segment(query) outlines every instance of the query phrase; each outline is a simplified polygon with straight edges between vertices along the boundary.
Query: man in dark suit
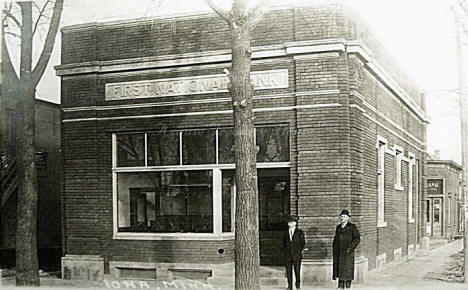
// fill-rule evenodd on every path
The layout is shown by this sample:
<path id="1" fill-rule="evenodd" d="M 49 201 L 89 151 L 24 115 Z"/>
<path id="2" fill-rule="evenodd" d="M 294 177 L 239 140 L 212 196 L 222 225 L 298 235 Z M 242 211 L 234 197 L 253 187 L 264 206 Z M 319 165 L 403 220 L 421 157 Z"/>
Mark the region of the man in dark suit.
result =
<path id="1" fill-rule="evenodd" d="M 289 216 L 286 220 L 288 224 L 288 230 L 284 233 L 283 240 L 283 245 L 285 256 L 285 263 L 288 285 L 288 289 L 292 289 L 292 271 L 294 267 L 295 279 L 295 285 L 297 289 L 300 289 L 300 285 L 301 281 L 300 275 L 302 255 L 306 243 L 303 231 L 297 228 L 298 216 Z"/>
<path id="2" fill-rule="evenodd" d="M 349 221 L 350 214 L 348 210 L 344 209 L 340 214 L 341 223 L 336 227 L 335 234 L 333 241 L 333 280 L 338 279 L 338 289 L 351 288 L 351 283 L 354 278 L 354 252 L 360 241 L 360 235 L 356 225 L 350 222 Z"/>

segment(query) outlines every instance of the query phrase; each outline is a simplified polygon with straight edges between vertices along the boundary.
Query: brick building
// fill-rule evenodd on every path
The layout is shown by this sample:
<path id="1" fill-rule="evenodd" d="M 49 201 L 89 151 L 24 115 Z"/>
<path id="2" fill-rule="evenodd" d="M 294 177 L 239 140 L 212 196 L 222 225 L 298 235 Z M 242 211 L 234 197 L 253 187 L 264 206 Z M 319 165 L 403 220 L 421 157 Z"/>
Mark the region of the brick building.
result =
<path id="1" fill-rule="evenodd" d="M 427 187 L 426 212 L 425 222 L 427 235 L 433 237 L 443 237 L 450 240 L 462 233 L 463 222 L 462 217 L 463 202 L 462 179 L 462 167 L 458 164 L 450 160 L 442 160 L 432 159 L 427 161 Z"/>
<path id="2" fill-rule="evenodd" d="M 212 281 L 232 270 L 234 258 L 234 192 L 232 142 L 232 114 L 226 79 L 222 72 L 230 66 L 229 34 L 227 25 L 213 14 L 85 24 L 62 28 L 62 64 L 55 69 L 62 79 L 63 199 L 63 219 L 65 256 L 62 263 L 65 277 L 73 276 L 83 264 L 96 266 L 93 278 L 99 278 L 103 271 L 121 277 L 174 278 L 182 272 L 205 273 Z M 272 9 L 252 33 L 252 81 L 255 89 L 254 106 L 256 129 L 258 181 L 260 210 L 260 238 L 261 264 L 266 265 L 281 265 L 279 236 L 285 227 L 284 216 L 291 213 L 300 216 L 299 226 L 305 231 L 308 246 L 303 261 L 306 283 L 328 281 L 331 277 L 331 242 L 341 209 L 348 208 L 362 235 L 356 262 L 359 273 L 412 256 L 423 233 L 421 202 L 424 198 L 426 123 L 424 96 L 415 88 L 355 14 L 346 7 L 334 5 L 301 6 Z"/>
<path id="3" fill-rule="evenodd" d="M 60 176 L 61 172 L 60 165 L 60 105 L 36 98 L 35 111 L 35 139 L 38 180 L 38 245 L 39 267 L 44 270 L 58 270 L 60 266 L 60 258 L 62 254 L 61 245 L 60 194 Z M 18 127 L 17 98 L 5 87 L 2 93 L 0 112 L 0 140 L 1 144 L 0 149 L 0 195 L 1 199 L 0 206 L 0 268 L 9 268 L 15 266 L 15 245 L 18 178 L 17 171 L 16 154 Z"/>

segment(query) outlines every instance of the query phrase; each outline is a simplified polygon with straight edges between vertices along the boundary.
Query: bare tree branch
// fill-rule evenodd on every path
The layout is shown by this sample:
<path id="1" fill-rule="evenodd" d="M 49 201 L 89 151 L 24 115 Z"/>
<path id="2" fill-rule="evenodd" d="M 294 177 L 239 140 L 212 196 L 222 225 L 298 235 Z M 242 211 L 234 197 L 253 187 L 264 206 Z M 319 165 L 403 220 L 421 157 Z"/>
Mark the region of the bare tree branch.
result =
<path id="1" fill-rule="evenodd" d="M 5 13 L 5 17 L 8 19 L 10 19 L 19 27 L 21 27 L 21 23 L 20 22 L 10 11 L 6 11 Z"/>
<path id="2" fill-rule="evenodd" d="M 7 26 L 8 19 L 10 19 L 9 15 L 13 16 L 12 9 L 12 4 L 11 2 L 9 3 L 4 3 L 4 7 L 2 10 L 2 15 L 3 27 L 7 27 L 8 25 Z M 19 28 L 20 26 L 19 20 L 16 17 L 12 18 L 12 19 Z"/>
<path id="3" fill-rule="evenodd" d="M 33 71 L 31 76 L 32 84 L 35 87 L 40 80 L 46 68 L 48 62 L 50 58 L 53 47 L 55 42 L 55 38 L 57 33 L 63 8 L 63 0 L 56 0 L 53 11 L 53 13 L 49 28 L 44 45 L 44 46 L 38 61 Z"/>
<path id="4" fill-rule="evenodd" d="M 220 8 L 211 0 L 205 0 L 205 2 L 209 5 L 212 10 L 216 12 L 219 16 L 229 24 L 232 22 L 232 17 L 230 12 L 225 11 Z"/>
<path id="5" fill-rule="evenodd" d="M 19 83 L 19 78 L 13 66 L 6 42 L 5 35 L 3 35 L 1 40 L 2 50 L 2 74 L 4 78 L 6 87 L 16 88 L 19 87 L 20 81 Z"/>
<path id="6" fill-rule="evenodd" d="M 19 34 L 8 31 L 7 31 L 2 32 L 6 35 L 10 35 L 17 38 L 21 38 L 21 34 L 20 36 Z"/>
<path id="7" fill-rule="evenodd" d="M 451 8 L 451 9 L 454 15 L 456 24 L 457 25 L 459 26 L 465 36 L 468 36 L 468 26 L 467 22 L 468 12 L 468 5 L 465 0 L 461 1 L 458 1 L 458 6 L 454 4 Z"/>
<path id="8" fill-rule="evenodd" d="M 261 0 L 248 14 L 248 20 L 250 24 L 251 29 L 257 25 L 261 20 L 263 16 L 268 10 L 270 6 L 271 2 L 270 0 Z"/>
<path id="9" fill-rule="evenodd" d="M 458 4 L 462 9 L 465 14 L 468 14 L 468 4 L 466 0 L 462 0 L 458 1 Z"/>
<path id="10" fill-rule="evenodd" d="M 52 1 L 48 0 L 47 1 L 42 8 L 41 10 L 37 4 L 34 5 L 38 8 L 39 12 L 39 14 L 34 25 L 33 31 L 32 33 L 33 37 L 39 25 L 39 23 L 42 17 L 45 17 L 45 15 L 44 13 L 49 3 Z M 33 3 L 35 3 L 34 1 Z"/>
<path id="11" fill-rule="evenodd" d="M 35 2 L 32 3 L 32 4 L 34 8 L 35 8 L 39 11 L 38 12 L 42 10 L 42 8 Z M 49 2 L 48 0 L 47 2 Z"/>
<path id="12" fill-rule="evenodd" d="M 157 7 L 152 8 L 152 10 L 158 10 L 161 6 L 165 0 L 152 0 L 147 6 L 147 7 L 145 11 L 145 16 L 146 18 L 150 10 L 150 6 L 151 6 L 156 2 Z"/>

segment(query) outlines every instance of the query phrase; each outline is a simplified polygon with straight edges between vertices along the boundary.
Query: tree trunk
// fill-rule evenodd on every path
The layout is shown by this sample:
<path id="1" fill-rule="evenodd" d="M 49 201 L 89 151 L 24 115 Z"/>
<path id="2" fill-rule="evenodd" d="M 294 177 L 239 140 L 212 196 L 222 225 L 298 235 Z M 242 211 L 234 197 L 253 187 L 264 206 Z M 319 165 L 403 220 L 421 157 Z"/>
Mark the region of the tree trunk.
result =
<path id="1" fill-rule="evenodd" d="M 18 194 L 16 224 L 16 284 L 19 286 L 39 286 L 38 260 L 37 249 L 37 203 L 38 199 L 37 186 L 37 174 L 35 160 L 34 129 L 35 109 L 35 91 L 31 84 L 32 52 L 32 2 L 19 2 L 22 14 L 21 43 L 20 77 L 21 83 L 19 94 L 20 102 L 18 107 L 21 118 L 19 140 L 17 149 L 20 179 L 20 184 Z"/>
<path id="2" fill-rule="evenodd" d="M 250 77 L 250 64 L 251 60 L 250 43 L 250 28 L 247 22 L 234 22 L 230 25 L 232 45 L 232 72 L 230 76 L 230 90 L 234 111 L 234 135 L 237 191 L 236 202 L 235 267 L 235 289 L 260 289 L 259 268 L 259 234 L 257 181 L 256 162 L 256 148 L 254 136 L 254 122 L 252 98 L 253 94 Z"/>

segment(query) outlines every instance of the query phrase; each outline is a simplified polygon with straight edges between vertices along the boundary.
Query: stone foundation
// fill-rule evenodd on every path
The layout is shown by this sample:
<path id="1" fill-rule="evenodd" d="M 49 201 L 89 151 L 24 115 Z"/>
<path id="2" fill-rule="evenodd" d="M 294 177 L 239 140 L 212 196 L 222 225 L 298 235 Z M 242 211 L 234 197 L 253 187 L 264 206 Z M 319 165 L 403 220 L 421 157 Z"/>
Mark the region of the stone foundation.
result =
<path id="1" fill-rule="evenodd" d="M 104 259 L 97 255 L 67 255 L 64 257 L 62 257 L 62 279 L 86 280 L 97 281 L 102 281 L 104 277 Z"/>
<path id="2" fill-rule="evenodd" d="M 136 279 L 151 280 L 170 281 L 176 279 L 181 279 L 206 280 L 208 282 L 214 278 L 229 278 L 233 277 L 234 269 L 234 263 L 212 264 L 184 263 L 159 263 L 145 262 L 123 261 L 110 261 L 109 264 L 110 274 L 113 278 L 120 279 Z"/>
<path id="3" fill-rule="evenodd" d="M 402 257 L 403 259 L 402 252 L 402 248 L 399 248 L 394 250 L 394 255 L 393 262 L 396 264 L 400 263 L 401 261 L 402 263 Z"/>
<path id="4" fill-rule="evenodd" d="M 430 250 L 430 238 L 428 237 L 422 237 L 421 240 L 420 244 L 421 250 Z"/>
<path id="5" fill-rule="evenodd" d="M 384 254 L 377 255 L 376 258 L 376 269 L 380 270 L 381 269 L 385 268 L 386 264 L 386 253 L 382 253 Z"/>
<path id="6" fill-rule="evenodd" d="M 414 244 L 409 244 L 411 245 L 408 245 L 407 251 L 408 255 L 406 256 L 408 256 L 408 260 L 414 258 L 415 256 L 415 249 Z"/>
<path id="7" fill-rule="evenodd" d="M 333 263 L 331 259 L 327 259 L 325 260 L 302 260 L 302 266 L 301 277 L 304 285 L 316 285 L 329 286 L 333 286 L 337 283 L 332 279 L 333 269 Z M 363 257 L 357 257 L 355 260 L 355 271 L 354 275 L 355 277 L 354 281 L 359 283 L 365 281 L 368 270 L 368 259 Z"/>

